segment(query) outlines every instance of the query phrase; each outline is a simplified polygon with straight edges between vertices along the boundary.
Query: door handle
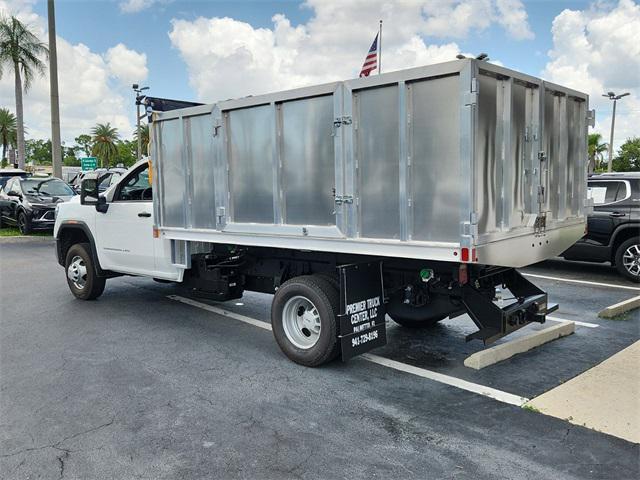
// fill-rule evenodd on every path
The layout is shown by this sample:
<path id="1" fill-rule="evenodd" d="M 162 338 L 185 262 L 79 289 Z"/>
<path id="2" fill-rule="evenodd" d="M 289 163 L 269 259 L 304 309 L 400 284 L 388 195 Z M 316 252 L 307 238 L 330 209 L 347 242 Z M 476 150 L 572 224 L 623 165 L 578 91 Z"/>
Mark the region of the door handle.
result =
<path id="1" fill-rule="evenodd" d="M 608 215 L 611 217 L 622 217 L 626 216 L 626 214 L 622 212 L 613 212 Z"/>
<path id="2" fill-rule="evenodd" d="M 145 218 L 151 217 L 151 213 L 145 212 L 140 212 L 139 214 L 138 212 L 138 217 L 147 217 Z"/>

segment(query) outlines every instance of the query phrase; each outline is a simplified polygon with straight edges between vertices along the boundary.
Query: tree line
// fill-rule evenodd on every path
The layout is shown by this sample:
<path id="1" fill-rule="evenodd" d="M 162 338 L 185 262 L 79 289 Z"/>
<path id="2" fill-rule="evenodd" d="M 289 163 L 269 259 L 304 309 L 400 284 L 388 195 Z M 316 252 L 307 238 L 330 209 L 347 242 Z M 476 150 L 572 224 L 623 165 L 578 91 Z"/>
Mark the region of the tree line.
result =
<path id="1" fill-rule="evenodd" d="M 627 139 L 619 148 L 613 159 L 612 165 L 613 171 L 619 172 L 640 171 L 640 136 Z M 602 135 L 597 133 L 589 134 L 588 141 L 588 154 L 589 158 L 588 165 L 588 171 L 592 173 L 607 172 L 608 158 L 605 156 L 608 151 L 608 143 L 602 142 Z"/>
<path id="2" fill-rule="evenodd" d="M 137 130 L 133 132 L 132 139 L 121 138 L 117 128 L 105 123 L 94 126 L 89 133 L 78 135 L 72 144 L 68 145 L 63 141 L 62 152 L 63 166 L 80 166 L 82 157 L 97 157 L 98 165 L 105 168 L 121 164 L 127 167 L 133 165 L 137 160 Z M 6 167 L 10 162 L 9 151 L 17 148 L 17 123 L 16 118 L 8 108 L 0 108 L 0 143 L 2 147 L 2 167 Z M 35 165 L 52 165 L 52 145 L 50 139 L 25 139 L 25 157 L 28 163 Z M 142 125 L 140 132 L 142 144 L 142 154 L 147 156 L 147 151 L 149 139 L 149 130 L 148 125 Z"/>

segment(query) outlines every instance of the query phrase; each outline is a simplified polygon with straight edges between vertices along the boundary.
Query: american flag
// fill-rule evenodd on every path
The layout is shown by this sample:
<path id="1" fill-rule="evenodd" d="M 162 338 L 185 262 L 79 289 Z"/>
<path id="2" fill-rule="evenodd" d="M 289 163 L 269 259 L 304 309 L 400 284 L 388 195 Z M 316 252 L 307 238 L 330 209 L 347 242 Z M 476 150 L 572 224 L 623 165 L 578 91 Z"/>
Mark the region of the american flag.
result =
<path id="1" fill-rule="evenodd" d="M 377 63 L 378 35 L 380 34 L 376 34 L 376 36 L 372 44 L 366 57 L 359 76 L 361 77 L 365 77 L 369 76 L 371 72 L 377 68 Z"/>

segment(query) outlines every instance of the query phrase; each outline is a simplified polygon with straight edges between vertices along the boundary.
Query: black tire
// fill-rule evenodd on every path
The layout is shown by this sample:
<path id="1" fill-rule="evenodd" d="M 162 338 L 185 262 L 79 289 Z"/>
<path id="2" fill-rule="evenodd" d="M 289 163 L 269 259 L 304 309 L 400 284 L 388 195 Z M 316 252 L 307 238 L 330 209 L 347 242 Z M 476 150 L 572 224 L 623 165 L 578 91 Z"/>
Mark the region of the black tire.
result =
<path id="1" fill-rule="evenodd" d="M 17 221 L 17 225 L 19 230 L 22 235 L 26 235 L 30 234 L 32 230 L 31 226 L 31 222 L 29 218 L 24 211 L 18 212 Z"/>
<path id="2" fill-rule="evenodd" d="M 274 336 L 280 348 L 287 357 L 298 364 L 310 367 L 316 367 L 332 361 L 338 356 L 339 350 L 337 316 L 339 308 L 339 292 L 326 280 L 318 276 L 301 276 L 288 280 L 275 293 L 271 309 L 271 323 Z M 319 337 L 314 345 L 309 348 L 304 349 L 297 346 L 290 340 L 285 332 L 283 316 L 285 306 L 293 297 L 303 297 L 311 302 L 318 312 L 320 319 L 320 330 Z"/>
<path id="3" fill-rule="evenodd" d="M 640 237 L 635 237 L 627 240 L 618 247 L 615 254 L 615 266 L 619 273 L 624 277 L 636 283 L 640 283 Z M 625 253 L 634 257 L 631 264 L 625 265 Z M 627 256 L 627 263 L 629 259 Z"/>
<path id="4" fill-rule="evenodd" d="M 92 300 L 97 298 L 103 293 L 106 283 L 106 278 L 97 275 L 89 243 L 81 243 L 72 245 L 67 252 L 65 263 L 65 275 L 70 290 L 75 297 L 82 300 Z M 70 265 L 80 257 L 87 274 L 81 277 L 84 281 L 84 285 L 81 287 L 72 280 L 67 273 Z"/>
<path id="5" fill-rule="evenodd" d="M 320 273 L 314 274 L 314 276 L 322 279 L 328 282 L 329 283 L 339 292 L 340 286 L 340 281 L 338 276 L 337 273 L 330 273 L 322 272 L 324 273 Z"/>
<path id="6" fill-rule="evenodd" d="M 405 318 L 397 315 L 393 316 L 389 314 L 390 318 L 395 322 L 404 327 L 408 328 L 417 329 L 430 328 L 434 326 L 439 322 L 448 317 L 446 316 L 418 320 Z"/>

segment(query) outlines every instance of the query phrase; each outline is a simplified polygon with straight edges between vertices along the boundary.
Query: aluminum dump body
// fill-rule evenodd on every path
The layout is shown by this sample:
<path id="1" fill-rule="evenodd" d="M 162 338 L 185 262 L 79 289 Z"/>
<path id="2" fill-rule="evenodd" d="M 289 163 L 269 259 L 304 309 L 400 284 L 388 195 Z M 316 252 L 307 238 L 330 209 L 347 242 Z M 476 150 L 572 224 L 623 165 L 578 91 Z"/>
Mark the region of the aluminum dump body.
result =
<path id="1" fill-rule="evenodd" d="M 588 97 L 584 94 L 485 62 L 467 59 L 346 81 L 153 114 L 152 131 L 156 223 L 162 234 L 174 241 L 177 264 L 188 242 L 208 242 L 485 264 L 519 267 L 558 255 L 583 235 L 585 226 Z"/>

